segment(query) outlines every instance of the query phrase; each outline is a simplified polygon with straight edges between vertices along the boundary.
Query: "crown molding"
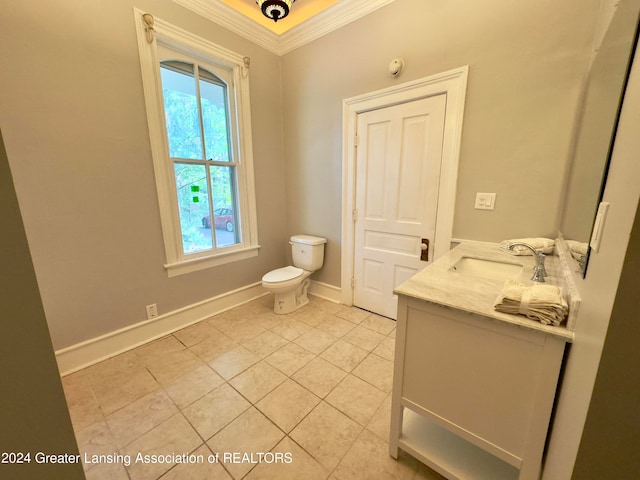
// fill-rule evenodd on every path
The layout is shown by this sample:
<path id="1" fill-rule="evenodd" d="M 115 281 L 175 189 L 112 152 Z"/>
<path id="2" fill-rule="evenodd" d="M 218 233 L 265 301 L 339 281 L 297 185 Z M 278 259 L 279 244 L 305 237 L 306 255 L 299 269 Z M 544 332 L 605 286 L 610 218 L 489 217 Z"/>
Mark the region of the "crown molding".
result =
<path id="1" fill-rule="evenodd" d="M 243 37 L 275 54 L 280 56 L 290 52 L 390 3 L 395 0 L 343 0 L 330 7 L 281 35 L 277 35 L 268 29 L 248 18 L 219 0 L 171 0 L 174 2 Z"/>

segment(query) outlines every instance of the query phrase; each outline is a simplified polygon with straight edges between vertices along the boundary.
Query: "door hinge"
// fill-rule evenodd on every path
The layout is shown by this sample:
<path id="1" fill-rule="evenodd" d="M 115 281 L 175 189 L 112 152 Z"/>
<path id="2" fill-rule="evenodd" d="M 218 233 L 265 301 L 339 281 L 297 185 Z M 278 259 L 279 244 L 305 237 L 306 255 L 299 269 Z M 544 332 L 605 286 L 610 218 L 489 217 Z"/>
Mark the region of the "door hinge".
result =
<path id="1" fill-rule="evenodd" d="M 351 279 L 351 287 L 352 289 L 355 288 L 356 284 L 356 279 L 357 278 L 353 277 Z"/>
<path id="2" fill-rule="evenodd" d="M 357 221 L 358 217 L 358 211 L 357 209 L 353 209 L 352 212 L 352 221 L 355 222 Z"/>
<path id="3" fill-rule="evenodd" d="M 358 134 L 355 134 L 354 137 L 354 146 L 357 147 L 358 147 L 359 143 L 359 138 Z"/>

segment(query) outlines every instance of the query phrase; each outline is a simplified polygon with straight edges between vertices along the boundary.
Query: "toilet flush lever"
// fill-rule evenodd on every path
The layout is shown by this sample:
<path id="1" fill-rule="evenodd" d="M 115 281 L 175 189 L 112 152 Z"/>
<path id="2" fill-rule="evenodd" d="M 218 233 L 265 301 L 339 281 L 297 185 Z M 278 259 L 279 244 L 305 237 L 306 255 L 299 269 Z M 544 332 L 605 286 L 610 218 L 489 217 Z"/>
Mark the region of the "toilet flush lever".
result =
<path id="1" fill-rule="evenodd" d="M 420 260 L 423 261 L 429 261 L 428 255 L 429 251 L 429 239 L 424 238 L 422 239 L 421 240 L 421 251 Z"/>

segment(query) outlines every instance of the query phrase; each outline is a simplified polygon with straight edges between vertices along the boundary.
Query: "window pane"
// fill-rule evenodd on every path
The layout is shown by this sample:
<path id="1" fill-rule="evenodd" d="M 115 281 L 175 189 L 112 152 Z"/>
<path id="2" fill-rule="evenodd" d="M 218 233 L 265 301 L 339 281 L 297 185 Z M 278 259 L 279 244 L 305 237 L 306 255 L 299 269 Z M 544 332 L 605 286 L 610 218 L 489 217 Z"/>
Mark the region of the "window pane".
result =
<path id="1" fill-rule="evenodd" d="M 206 169 L 205 165 L 198 165 L 179 163 L 175 163 L 174 167 L 176 182 L 181 229 L 184 255 L 211 249 L 213 243 L 210 216 L 208 191 L 207 186 Z"/>
<path id="2" fill-rule="evenodd" d="M 199 67 L 201 104 L 204 130 L 206 157 L 208 160 L 229 162 L 229 134 L 226 96 L 227 92 L 226 85 L 217 77 L 211 73 Z"/>
<path id="3" fill-rule="evenodd" d="M 171 158 L 203 159 L 201 133 L 196 92 L 196 86 L 193 68 L 192 64 L 174 61 L 161 62 L 161 74 L 165 115 L 169 147 L 169 153 Z"/>
<path id="4" fill-rule="evenodd" d="M 240 229 L 237 220 L 238 205 L 236 203 L 234 191 L 235 189 L 235 167 L 219 166 L 211 166 L 211 181 L 214 206 L 214 220 L 216 232 L 216 246 L 220 247 L 232 245 L 240 243 Z"/>

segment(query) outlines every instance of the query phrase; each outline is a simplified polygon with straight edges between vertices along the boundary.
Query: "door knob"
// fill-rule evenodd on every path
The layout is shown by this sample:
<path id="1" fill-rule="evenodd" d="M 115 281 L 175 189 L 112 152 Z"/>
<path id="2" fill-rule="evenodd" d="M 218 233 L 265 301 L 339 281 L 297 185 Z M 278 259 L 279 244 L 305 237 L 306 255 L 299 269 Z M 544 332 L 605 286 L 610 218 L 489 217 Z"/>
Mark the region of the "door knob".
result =
<path id="1" fill-rule="evenodd" d="M 429 247 L 429 239 L 423 238 L 421 241 L 421 247 L 420 245 L 421 251 L 420 260 L 423 261 L 429 261 L 428 257 Z"/>

